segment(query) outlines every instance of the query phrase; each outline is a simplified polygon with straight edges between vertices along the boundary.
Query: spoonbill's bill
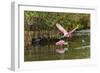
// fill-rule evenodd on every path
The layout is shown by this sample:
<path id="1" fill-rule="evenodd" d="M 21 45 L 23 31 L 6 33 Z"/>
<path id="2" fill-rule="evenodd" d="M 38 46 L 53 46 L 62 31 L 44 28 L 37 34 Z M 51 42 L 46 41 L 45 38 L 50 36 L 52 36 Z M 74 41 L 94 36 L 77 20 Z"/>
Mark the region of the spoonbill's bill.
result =
<path id="1" fill-rule="evenodd" d="M 64 29 L 61 25 L 57 23 L 56 26 L 64 35 L 61 37 L 65 37 L 70 38 L 72 37 L 72 33 L 80 26 L 75 26 L 77 27 L 72 30 L 68 32 L 66 32 L 68 31 Z"/>

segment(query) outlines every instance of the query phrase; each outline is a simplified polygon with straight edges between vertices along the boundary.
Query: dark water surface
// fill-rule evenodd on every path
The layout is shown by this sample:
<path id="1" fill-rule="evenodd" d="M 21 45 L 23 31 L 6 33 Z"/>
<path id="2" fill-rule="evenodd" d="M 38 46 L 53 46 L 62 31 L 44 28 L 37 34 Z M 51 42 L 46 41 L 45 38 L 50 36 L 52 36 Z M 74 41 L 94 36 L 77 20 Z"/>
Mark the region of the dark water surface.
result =
<path id="1" fill-rule="evenodd" d="M 68 45 L 60 46 L 56 46 L 55 43 L 57 42 L 53 41 L 55 42 L 45 42 L 45 44 L 43 45 L 37 43 L 33 43 L 35 44 L 29 46 L 28 48 L 24 49 L 24 61 L 37 61 L 52 60 L 60 60 L 75 59 L 81 59 L 90 58 L 90 47 L 88 47 L 82 48 L 82 46 L 89 46 L 90 44 L 90 36 L 85 36 L 84 38 L 85 42 L 84 43 L 82 43 L 82 37 L 74 37 L 70 40 L 65 41 L 69 43 Z M 62 54 L 57 52 L 56 50 L 58 49 L 62 49 L 60 48 L 65 49 L 63 48 L 68 48 L 68 50 L 67 50 L 63 53 Z M 83 44 L 85 43 L 85 45 Z M 80 49 L 77 49 L 78 48 Z"/>

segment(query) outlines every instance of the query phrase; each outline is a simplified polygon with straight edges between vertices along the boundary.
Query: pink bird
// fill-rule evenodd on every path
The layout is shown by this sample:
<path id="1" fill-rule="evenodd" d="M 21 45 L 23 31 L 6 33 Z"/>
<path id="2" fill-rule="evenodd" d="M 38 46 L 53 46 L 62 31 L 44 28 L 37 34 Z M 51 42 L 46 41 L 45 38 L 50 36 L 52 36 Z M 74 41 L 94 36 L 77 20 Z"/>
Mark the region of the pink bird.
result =
<path id="1" fill-rule="evenodd" d="M 66 42 L 63 40 L 58 40 L 60 41 L 56 42 L 56 45 L 62 45 L 60 46 L 64 45 L 68 45 L 68 42 Z"/>
<path id="2" fill-rule="evenodd" d="M 65 41 L 64 43 L 64 40 L 59 40 L 61 41 L 56 42 L 56 45 L 64 45 Z"/>
<path id="3" fill-rule="evenodd" d="M 56 26 L 64 35 L 61 37 L 65 37 L 70 38 L 72 37 L 72 33 L 80 26 L 78 26 L 72 30 L 68 32 L 66 32 L 68 31 L 64 29 L 61 25 L 57 23 Z"/>

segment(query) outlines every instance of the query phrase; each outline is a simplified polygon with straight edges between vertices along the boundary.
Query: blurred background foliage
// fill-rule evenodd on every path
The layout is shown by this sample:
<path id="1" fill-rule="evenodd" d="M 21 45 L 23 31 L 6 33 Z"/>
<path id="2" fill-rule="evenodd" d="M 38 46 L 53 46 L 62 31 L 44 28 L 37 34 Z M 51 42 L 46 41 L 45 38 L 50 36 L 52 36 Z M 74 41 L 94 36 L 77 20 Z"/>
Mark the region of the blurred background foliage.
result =
<path id="1" fill-rule="evenodd" d="M 24 27 L 26 31 L 31 31 L 38 30 L 36 31 L 41 30 L 56 30 L 56 28 L 55 24 L 58 23 L 62 25 L 66 30 L 70 30 L 74 28 L 78 25 L 80 26 L 78 30 L 85 29 L 90 29 L 90 14 L 82 13 L 68 13 L 54 12 L 46 12 L 32 11 L 24 11 Z"/>

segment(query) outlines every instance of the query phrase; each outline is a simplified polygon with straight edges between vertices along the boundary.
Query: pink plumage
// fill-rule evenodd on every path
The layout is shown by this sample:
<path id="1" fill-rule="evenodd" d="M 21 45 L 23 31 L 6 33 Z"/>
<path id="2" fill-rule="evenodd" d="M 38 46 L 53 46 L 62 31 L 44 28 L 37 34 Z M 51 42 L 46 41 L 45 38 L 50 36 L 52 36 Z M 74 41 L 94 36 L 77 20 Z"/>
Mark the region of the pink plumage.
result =
<path id="1" fill-rule="evenodd" d="M 59 40 L 61 41 L 56 42 L 56 45 L 64 45 L 65 41 L 64 43 L 64 40 Z"/>
<path id="2" fill-rule="evenodd" d="M 66 32 L 68 31 L 64 29 L 60 24 L 56 24 L 56 26 L 64 35 L 62 36 L 69 38 L 73 37 L 72 36 L 72 34 L 78 27 L 78 26 L 72 30 L 68 32 Z"/>

